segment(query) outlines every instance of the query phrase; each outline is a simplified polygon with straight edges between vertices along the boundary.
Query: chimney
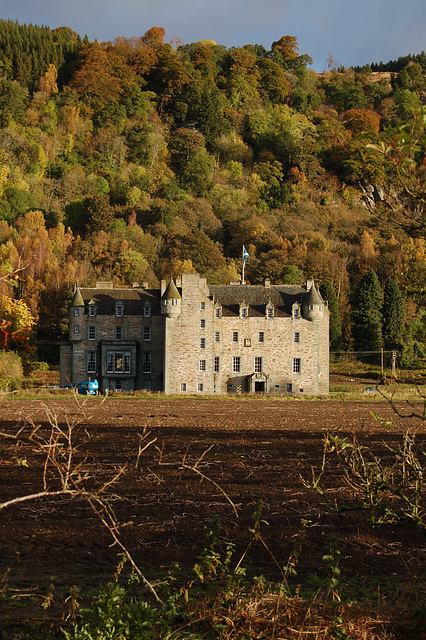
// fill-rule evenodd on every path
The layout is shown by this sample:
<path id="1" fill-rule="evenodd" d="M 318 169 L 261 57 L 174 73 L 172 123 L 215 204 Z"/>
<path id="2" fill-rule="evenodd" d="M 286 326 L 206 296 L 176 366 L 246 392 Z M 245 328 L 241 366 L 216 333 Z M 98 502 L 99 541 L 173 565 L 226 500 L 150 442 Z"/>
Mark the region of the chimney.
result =
<path id="1" fill-rule="evenodd" d="M 270 279 L 265 279 L 265 280 L 264 284 L 265 288 L 270 288 L 271 284 L 271 283 Z"/>

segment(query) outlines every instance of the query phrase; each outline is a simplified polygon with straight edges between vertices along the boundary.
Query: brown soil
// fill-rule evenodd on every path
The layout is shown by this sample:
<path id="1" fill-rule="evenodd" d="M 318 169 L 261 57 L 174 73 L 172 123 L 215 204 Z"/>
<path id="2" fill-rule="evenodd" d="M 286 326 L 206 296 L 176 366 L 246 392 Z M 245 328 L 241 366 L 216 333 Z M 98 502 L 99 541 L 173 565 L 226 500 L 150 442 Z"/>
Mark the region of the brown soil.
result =
<path id="1" fill-rule="evenodd" d="M 112 496 L 112 505 L 120 525 L 120 536 L 147 577 L 154 580 L 172 562 L 189 570 L 203 549 L 213 516 L 220 516 L 219 549 L 224 549 L 226 541 L 236 544 L 235 560 L 241 556 L 251 539 L 254 512 L 263 501 L 261 534 L 265 544 L 254 542 L 243 564 L 250 570 L 276 579 L 300 539 L 301 519 L 310 520 L 299 561 L 296 581 L 325 572 L 322 557 L 328 552 L 333 536 L 337 536 L 344 579 L 362 582 L 371 578 L 385 584 L 387 580 L 405 585 L 408 578 L 424 574 L 426 554 L 424 534 L 413 525 L 387 525 L 378 529 L 369 527 L 369 513 L 358 508 L 339 513 L 328 510 L 321 495 L 303 485 L 321 465 L 324 435 L 329 432 L 343 436 L 356 433 L 383 457 L 392 459 L 388 447 L 401 441 L 397 430 L 372 418 L 372 410 L 403 428 L 414 427 L 418 441 L 426 441 L 426 425 L 419 420 L 396 417 L 387 403 L 316 401 L 185 399 L 89 398 L 78 403 L 74 399 L 24 400 L 3 400 L 0 405 L 0 429 L 11 435 L 26 424 L 41 425 L 40 433 L 49 436 L 48 412 L 62 423 L 74 423 L 74 464 L 81 464 L 81 475 L 87 474 L 86 487 L 95 491 L 115 476 L 120 467 L 126 466 L 126 472 L 104 493 Z M 84 500 L 60 496 L 13 505 L 0 512 L 0 584 L 29 591 L 37 585 L 94 585 L 114 574 L 119 549 L 111 544 L 111 536 Z M 19 445 L 12 439 L 0 438 L 0 502 L 43 490 L 44 456 L 33 445 Z M 323 482 L 328 494 L 352 505 L 336 456 L 331 461 Z M 145 428 L 152 443 L 138 458 L 139 439 Z M 46 475 L 50 489 L 58 486 L 53 476 Z M 183 465 L 196 465 L 204 477 Z"/>

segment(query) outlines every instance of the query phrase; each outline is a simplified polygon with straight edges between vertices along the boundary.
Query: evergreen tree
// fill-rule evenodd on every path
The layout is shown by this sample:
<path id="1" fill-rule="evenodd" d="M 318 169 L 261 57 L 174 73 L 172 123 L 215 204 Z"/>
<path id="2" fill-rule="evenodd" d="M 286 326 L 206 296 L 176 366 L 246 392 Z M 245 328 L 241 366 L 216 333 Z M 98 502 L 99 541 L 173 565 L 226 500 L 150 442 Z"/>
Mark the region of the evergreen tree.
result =
<path id="1" fill-rule="evenodd" d="M 385 349 L 394 350 L 400 350 L 402 346 L 405 326 L 405 313 L 403 297 L 397 283 L 394 278 L 389 278 L 386 284 L 384 293 L 383 314 L 383 341 Z"/>
<path id="2" fill-rule="evenodd" d="M 320 292 L 325 301 L 328 303 L 329 315 L 330 351 L 340 351 L 342 348 L 342 330 L 339 306 L 338 300 L 333 283 L 329 279 L 320 285 Z"/>
<path id="3" fill-rule="evenodd" d="M 354 300 L 352 308 L 353 334 L 355 351 L 375 351 L 381 349 L 383 345 L 382 334 L 382 318 L 383 294 L 377 275 L 374 269 L 370 269 L 362 278 L 355 292 Z"/>

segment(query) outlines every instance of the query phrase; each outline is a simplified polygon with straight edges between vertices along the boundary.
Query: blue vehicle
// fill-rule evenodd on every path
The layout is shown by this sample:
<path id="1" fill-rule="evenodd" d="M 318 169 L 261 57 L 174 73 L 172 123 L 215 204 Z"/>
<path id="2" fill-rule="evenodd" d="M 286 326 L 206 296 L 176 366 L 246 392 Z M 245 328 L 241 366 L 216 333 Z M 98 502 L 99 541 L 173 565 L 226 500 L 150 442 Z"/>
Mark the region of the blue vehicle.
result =
<path id="1" fill-rule="evenodd" d="M 86 381 L 77 383 L 75 387 L 80 395 L 98 395 L 99 391 L 99 385 L 97 379 L 96 379 Z"/>

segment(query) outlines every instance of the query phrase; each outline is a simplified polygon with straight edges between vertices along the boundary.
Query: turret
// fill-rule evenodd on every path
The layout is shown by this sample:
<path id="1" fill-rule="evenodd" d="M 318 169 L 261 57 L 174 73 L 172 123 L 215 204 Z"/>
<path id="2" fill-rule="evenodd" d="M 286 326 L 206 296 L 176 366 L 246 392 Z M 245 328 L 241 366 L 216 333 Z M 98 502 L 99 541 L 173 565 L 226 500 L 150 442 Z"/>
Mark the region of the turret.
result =
<path id="1" fill-rule="evenodd" d="M 306 319 L 311 320 L 319 319 L 324 317 L 324 301 L 319 293 L 316 288 L 312 279 L 309 283 L 311 285 L 309 291 L 307 295 L 305 295 L 302 307 L 303 315 Z"/>
<path id="2" fill-rule="evenodd" d="M 69 335 L 71 340 L 81 340 L 82 336 L 81 335 L 83 331 L 82 322 L 85 308 L 84 301 L 79 288 L 77 286 L 70 306 L 69 321 Z"/>
<path id="3" fill-rule="evenodd" d="M 172 278 L 162 296 L 161 301 L 161 314 L 170 317 L 175 317 L 181 314 L 181 296 Z"/>

